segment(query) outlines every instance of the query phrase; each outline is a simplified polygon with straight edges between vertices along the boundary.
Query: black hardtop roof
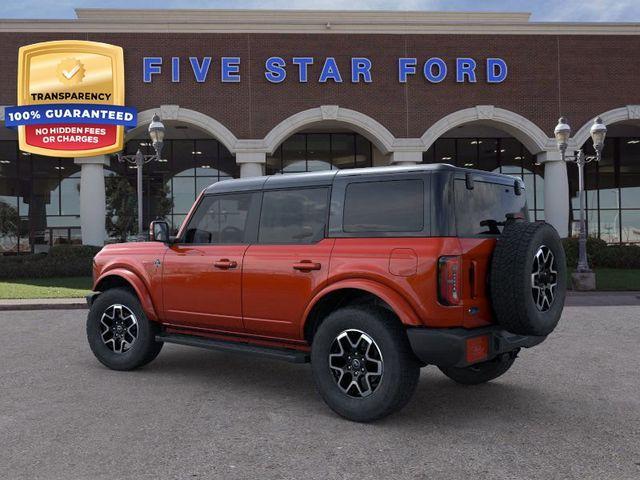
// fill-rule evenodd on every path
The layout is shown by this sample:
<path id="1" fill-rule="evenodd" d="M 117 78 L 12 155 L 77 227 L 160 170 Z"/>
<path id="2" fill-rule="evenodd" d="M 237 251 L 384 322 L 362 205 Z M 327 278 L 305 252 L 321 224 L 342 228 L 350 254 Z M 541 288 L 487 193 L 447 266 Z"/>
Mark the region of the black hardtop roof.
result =
<path id="1" fill-rule="evenodd" d="M 382 175 L 387 176 L 391 174 L 417 172 L 428 172 L 439 171 L 456 173 L 461 175 L 472 174 L 473 178 L 479 180 L 483 178 L 496 180 L 505 183 L 513 184 L 516 178 L 512 176 L 480 170 L 457 167 L 449 164 L 440 163 L 436 164 L 420 164 L 408 166 L 389 166 L 322 171 L 305 173 L 277 174 L 275 175 L 256 177 L 226 180 L 215 183 L 206 188 L 205 194 L 213 194 L 233 192 L 250 191 L 265 189 L 276 189 L 294 187 L 305 187 L 331 185 L 336 177 L 351 176 L 373 176 Z"/>

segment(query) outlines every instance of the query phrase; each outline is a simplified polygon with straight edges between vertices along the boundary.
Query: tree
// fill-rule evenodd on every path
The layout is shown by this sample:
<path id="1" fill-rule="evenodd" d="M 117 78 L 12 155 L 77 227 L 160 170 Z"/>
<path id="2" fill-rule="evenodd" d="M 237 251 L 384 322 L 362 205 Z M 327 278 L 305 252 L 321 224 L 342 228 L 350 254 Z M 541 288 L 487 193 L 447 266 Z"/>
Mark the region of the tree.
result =
<path id="1" fill-rule="evenodd" d="M 106 227 L 109 234 L 124 243 L 128 236 L 137 230 L 137 193 L 126 177 L 119 177 L 113 176 L 105 178 L 106 204 Z M 173 202 L 168 185 L 164 182 L 155 185 L 152 181 L 151 190 L 151 209 L 155 218 L 163 218 L 170 214 L 173 206 Z"/>
<path id="2" fill-rule="evenodd" d="M 11 240 L 12 239 L 17 242 L 20 224 L 20 218 L 17 209 L 5 202 L 0 201 L 0 237 L 7 237 Z"/>
<path id="3" fill-rule="evenodd" d="M 132 233 L 137 222 L 137 205 L 136 192 L 129 182 L 126 177 L 113 176 L 105 178 L 106 208 L 106 227 L 109 234 L 117 239 L 121 242 L 125 242 L 128 235 Z"/>

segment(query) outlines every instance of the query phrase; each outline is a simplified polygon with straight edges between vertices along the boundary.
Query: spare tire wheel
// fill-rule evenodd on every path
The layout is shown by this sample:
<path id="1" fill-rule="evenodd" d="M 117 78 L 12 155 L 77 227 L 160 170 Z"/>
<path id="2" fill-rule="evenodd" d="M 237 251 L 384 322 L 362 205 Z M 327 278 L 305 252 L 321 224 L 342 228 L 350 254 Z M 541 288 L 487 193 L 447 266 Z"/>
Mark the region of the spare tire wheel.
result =
<path id="1" fill-rule="evenodd" d="M 496 245 L 491 263 L 490 280 L 491 299 L 497 322 L 510 332 L 520 334 L 542 336 L 550 334 L 556 327 L 563 309 L 566 293 L 567 276 L 565 255 L 562 243 L 555 228 L 545 222 L 508 221 Z"/>

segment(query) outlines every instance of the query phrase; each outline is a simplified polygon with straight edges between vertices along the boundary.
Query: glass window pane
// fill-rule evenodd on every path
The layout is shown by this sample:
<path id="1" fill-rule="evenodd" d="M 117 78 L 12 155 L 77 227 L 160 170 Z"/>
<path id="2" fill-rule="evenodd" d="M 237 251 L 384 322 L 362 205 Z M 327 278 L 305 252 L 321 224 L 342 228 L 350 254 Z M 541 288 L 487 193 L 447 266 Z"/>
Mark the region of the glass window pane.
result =
<path id="1" fill-rule="evenodd" d="M 370 141 L 366 138 L 361 135 L 356 134 L 356 167 L 358 168 L 371 167 L 373 159 L 371 158 L 372 150 L 372 145 Z"/>
<path id="2" fill-rule="evenodd" d="M 220 144 L 219 147 L 220 157 L 218 165 L 219 176 L 220 180 L 228 179 L 233 178 L 239 178 L 240 174 L 240 168 L 236 161 L 236 158 L 228 150 L 224 145 Z"/>
<path id="3" fill-rule="evenodd" d="M 483 146 L 484 141 L 482 139 L 468 138 L 464 138 L 456 140 L 457 148 L 457 160 L 456 165 L 461 167 L 474 168 L 478 168 L 478 148 Z"/>
<path id="4" fill-rule="evenodd" d="M 505 150 L 505 148 L 498 145 L 498 139 L 488 138 L 481 138 L 477 139 L 477 143 L 479 155 L 477 164 L 473 168 L 489 171 L 498 171 L 498 155 L 500 149 Z"/>
<path id="5" fill-rule="evenodd" d="M 620 216 L 618 210 L 600 210 L 600 238 L 604 240 L 608 243 L 620 243 L 620 238 L 619 230 L 620 226 Z"/>
<path id="6" fill-rule="evenodd" d="M 175 213 L 184 214 L 188 213 L 195 200 L 195 179 L 192 177 L 174 177 L 172 182 L 173 204 L 174 202 L 173 211 Z"/>
<path id="7" fill-rule="evenodd" d="M 400 180 L 398 181 L 360 182 L 349 184 L 346 189 L 343 222 L 343 228 L 345 232 L 420 232 L 424 226 L 424 185 L 422 180 Z M 370 198 L 383 198 L 385 202 L 371 202 Z"/>
<path id="8" fill-rule="evenodd" d="M 628 210 L 626 211 L 622 211 L 622 218 L 621 222 L 622 226 L 622 242 L 629 243 L 640 243 L 640 210 Z"/>
<path id="9" fill-rule="evenodd" d="M 640 208 L 640 138 L 618 138 L 620 157 L 619 161 L 621 196 L 621 206 L 624 208 Z"/>
<path id="10" fill-rule="evenodd" d="M 242 194 L 229 194 L 204 197 L 190 221 L 185 233 L 184 242 L 191 244 L 235 244 L 246 243 L 245 234 L 251 208 L 258 194 L 244 193 Z"/>
<path id="11" fill-rule="evenodd" d="M 282 173 L 281 168 L 282 170 L 282 161 L 281 157 L 282 153 L 282 148 L 280 145 L 272 155 L 267 155 L 266 160 L 266 175 L 270 175 L 278 173 Z"/>
<path id="12" fill-rule="evenodd" d="M 13 141 L 0 141 L 0 177 L 15 177 L 18 173 L 18 163 L 17 142 Z"/>
<path id="13" fill-rule="evenodd" d="M 309 244 L 321 240 L 324 236 L 328 213 L 329 196 L 327 188 L 311 188 L 307 189 L 293 189 L 277 191 L 264 191 L 260 221 L 259 234 L 259 243 L 268 244 Z"/>
<path id="14" fill-rule="evenodd" d="M 80 215 L 80 180 L 79 176 L 74 178 L 66 178 L 62 180 L 60 184 L 61 192 L 61 215 Z"/>
<path id="15" fill-rule="evenodd" d="M 439 138 L 435 143 L 435 163 L 447 163 L 455 165 L 456 161 L 456 143 L 455 139 L 447 138 Z"/>
<path id="16" fill-rule="evenodd" d="M 31 155 L 32 163 L 32 177 L 53 177 L 57 178 L 60 170 L 59 160 L 58 158 L 39 156 L 41 155 Z"/>
<path id="17" fill-rule="evenodd" d="M 517 139 L 511 138 L 500 138 L 500 163 L 501 167 L 500 170 L 502 173 L 520 175 L 522 171 L 522 166 L 525 159 L 523 146 Z"/>
<path id="18" fill-rule="evenodd" d="M 355 143 L 356 139 L 354 134 L 348 133 L 346 134 L 331 134 L 332 150 L 332 161 L 334 166 L 340 169 L 349 168 L 355 168 L 355 156 L 356 158 Z"/>
<path id="19" fill-rule="evenodd" d="M 306 172 L 306 136 L 302 134 L 295 134 L 285 141 L 282 146 L 283 158 L 283 173 L 289 173 Z"/>
<path id="20" fill-rule="evenodd" d="M 205 140 L 195 140 L 194 155 L 196 171 L 196 176 L 218 176 L 218 142 L 213 139 L 209 139 Z"/>
<path id="21" fill-rule="evenodd" d="M 427 151 L 423 153 L 422 162 L 427 164 L 432 163 L 436 163 L 435 156 L 435 144 L 433 144 Z"/>
<path id="22" fill-rule="evenodd" d="M 308 171 L 331 170 L 331 168 L 330 134 L 307 134 L 307 143 L 306 147 L 307 151 L 307 167 Z"/>
<path id="23" fill-rule="evenodd" d="M 173 147 L 172 152 L 172 156 L 170 164 L 172 173 L 176 176 L 194 176 L 195 172 L 194 167 L 194 156 L 195 148 L 194 141 L 190 140 L 172 140 Z"/>
<path id="24" fill-rule="evenodd" d="M 488 234 L 492 235 L 501 233 L 501 227 L 496 224 L 506 221 L 506 215 L 510 213 L 519 213 L 526 214 L 525 203 L 525 195 L 516 195 L 512 186 L 475 181 L 473 190 L 466 189 L 465 180 L 455 180 L 454 185 L 457 232 L 459 236 L 471 236 Z"/>
<path id="25" fill-rule="evenodd" d="M 217 177 L 197 177 L 196 180 L 196 198 L 204 189 L 218 181 Z"/>

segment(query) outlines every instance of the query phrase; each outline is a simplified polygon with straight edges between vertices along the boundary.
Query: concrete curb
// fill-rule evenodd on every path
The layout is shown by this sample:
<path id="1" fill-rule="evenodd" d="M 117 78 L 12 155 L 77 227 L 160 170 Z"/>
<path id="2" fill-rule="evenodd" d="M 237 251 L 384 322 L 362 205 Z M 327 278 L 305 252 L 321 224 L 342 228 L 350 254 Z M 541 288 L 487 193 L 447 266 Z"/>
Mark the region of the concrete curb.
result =
<path id="1" fill-rule="evenodd" d="M 16 299 L 0 300 L 0 311 L 16 311 L 39 310 L 57 310 L 80 309 L 87 309 L 88 307 L 85 298 L 66 298 L 64 299 Z"/>

